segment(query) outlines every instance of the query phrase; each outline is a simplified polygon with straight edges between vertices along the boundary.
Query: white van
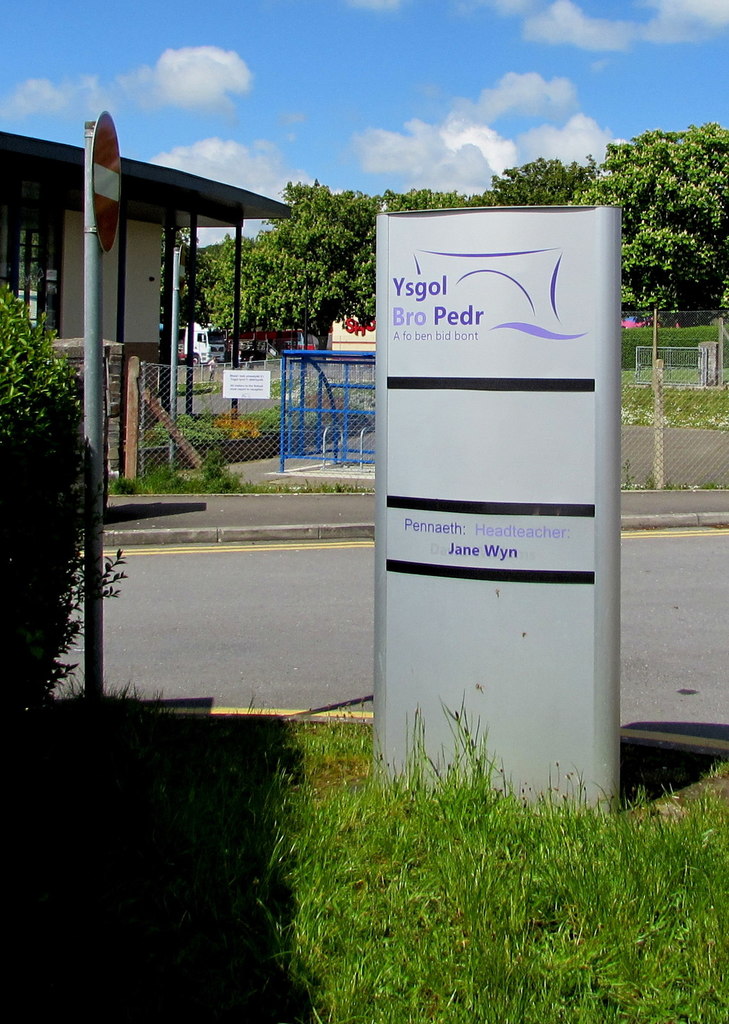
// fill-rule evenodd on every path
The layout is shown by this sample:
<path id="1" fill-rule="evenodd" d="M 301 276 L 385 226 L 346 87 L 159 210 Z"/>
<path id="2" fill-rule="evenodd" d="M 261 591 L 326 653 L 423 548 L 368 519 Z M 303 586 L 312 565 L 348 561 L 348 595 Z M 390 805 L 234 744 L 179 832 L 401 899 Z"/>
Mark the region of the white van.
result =
<path id="1" fill-rule="evenodd" d="M 193 365 L 206 364 L 214 359 L 219 362 L 225 361 L 225 333 L 213 327 L 205 328 L 194 322 L 193 327 L 194 336 L 193 345 Z M 184 362 L 187 356 L 188 328 L 180 329 L 178 348 L 178 359 L 180 363 Z"/>

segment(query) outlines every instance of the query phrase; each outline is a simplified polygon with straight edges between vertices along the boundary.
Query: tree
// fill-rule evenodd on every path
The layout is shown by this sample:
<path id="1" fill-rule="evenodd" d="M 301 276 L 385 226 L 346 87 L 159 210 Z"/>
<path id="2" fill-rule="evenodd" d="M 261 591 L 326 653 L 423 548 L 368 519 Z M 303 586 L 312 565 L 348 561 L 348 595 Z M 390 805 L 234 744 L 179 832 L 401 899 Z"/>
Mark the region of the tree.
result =
<path id="1" fill-rule="evenodd" d="M 242 322 L 250 327 L 287 328 L 305 326 L 320 337 L 327 335 L 332 322 L 350 315 L 364 321 L 374 317 L 375 270 L 375 221 L 379 200 L 354 191 L 335 193 L 319 183 L 311 185 L 289 183 L 284 191 L 284 200 L 292 207 L 291 219 L 277 221 L 246 250 L 242 270 Z"/>
<path id="2" fill-rule="evenodd" d="M 729 294 L 729 131 L 714 122 L 699 127 L 691 126 L 684 132 L 647 131 L 628 142 L 610 144 L 600 176 L 585 193 L 585 201 L 623 207 L 623 303 L 629 307 L 658 307 L 672 309 L 716 309 Z"/>
<path id="3" fill-rule="evenodd" d="M 80 553 L 82 545 L 82 508 L 81 504 L 82 450 L 79 431 L 81 411 L 75 375 L 66 361 L 54 355 L 51 341 L 42 324 L 31 324 L 26 306 L 4 286 L 0 290 L 0 357 L 3 369 L 0 379 L 0 477 L 4 484 L 0 507 L 0 559 L 5 594 L 4 635 L 10 671 L 10 702 L 16 709 L 48 703 L 55 687 L 67 670 L 58 661 L 80 630 L 74 615 L 83 581 Z"/>
<path id="4" fill-rule="evenodd" d="M 194 321 L 202 325 L 210 324 L 223 329 L 232 330 L 234 318 L 234 290 L 235 240 L 227 235 L 222 241 L 198 250 L 198 258 L 196 288 L 196 300 Z M 254 243 L 250 238 L 242 238 L 244 256 Z"/>
<path id="5" fill-rule="evenodd" d="M 585 165 L 573 162 L 568 165 L 557 159 L 540 158 L 523 166 L 506 169 L 502 175 L 494 175 L 490 190 L 484 196 L 484 205 L 507 206 L 535 206 L 568 205 L 580 200 L 581 193 L 596 179 L 597 165 L 592 157 L 588 157 Z"/>
<path id="6" fill-rule="evenodd" d="M 474 205 L 472 201 L 464 195 L 454 191 L 450 192 L 435 192 L 429 189 L 413 189 L 406 193 L 397 193 L 387 190 L 383 195 L 380 202 L 382 212 L 394 212 L 412 210 L 446 209 L 459 208 Z"/>

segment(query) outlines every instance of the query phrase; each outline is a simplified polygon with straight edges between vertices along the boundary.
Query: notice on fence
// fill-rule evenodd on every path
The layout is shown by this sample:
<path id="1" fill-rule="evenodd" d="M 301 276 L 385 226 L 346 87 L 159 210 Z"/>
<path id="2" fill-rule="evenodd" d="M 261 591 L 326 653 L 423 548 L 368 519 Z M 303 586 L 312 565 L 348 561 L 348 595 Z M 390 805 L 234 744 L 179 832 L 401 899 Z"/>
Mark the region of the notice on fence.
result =
<path id="1" fill-rule="evenodd" d="M 252 400 L 259 399 L 271 399 L 271 371 L 225 370 L 223 377 L 223 398 Z"/>
<path id="2" fill-rule="evenodd" d="M 554 790 L 596 802 L 614 795 L 618 786 L 620 401 L 619 285 L 620 213 L 616 208 L 553 208 L 392 213 L 378 218 L 377 382 L 378 450 L 377 458 L 375 726 L 379 751 L 395 771 L 422 743 L 432 762 L 446 764 L 478 734 L 495 766 L 495 781 L 527 796 Z"/>

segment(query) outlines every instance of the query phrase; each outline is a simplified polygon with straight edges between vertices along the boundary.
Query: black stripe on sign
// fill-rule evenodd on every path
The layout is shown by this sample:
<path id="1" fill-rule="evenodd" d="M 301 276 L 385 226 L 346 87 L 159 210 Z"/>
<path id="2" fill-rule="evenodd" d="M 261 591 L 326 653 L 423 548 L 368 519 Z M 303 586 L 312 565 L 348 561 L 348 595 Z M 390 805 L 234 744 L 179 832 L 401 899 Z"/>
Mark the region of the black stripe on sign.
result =
<path id="1" fill-rule="evenodd" d="M 565 516 L 595 518 L 595 504 L 519 502 L 492 502 L 408 497 L 395 495 L 387 497 L 387 507 L 412 510 L 464 514 L 491 515 L 550 516 Z"/>
<path id="2" fill-rule="evenodd" d="M 393 559 L 388 559 L 386 563 L 387 571 L 414 575 L 469 580 L 503 582 L 552 584 L 595 584 L 595 572 L 558 570 L 514 570 L 466 567 L 449 565 L 422 563 Z"/>
<path id="3" fill-rule="evenodd" d="M 426 377 L 394 376 L 387 379 L 388 389 L 420 390 L 454 390 L 477 391 L 518 392 L 595 392 L 595 379 L 547 378 L 512 378 L 500 377 L 494 378 L 472 377 Z"/>

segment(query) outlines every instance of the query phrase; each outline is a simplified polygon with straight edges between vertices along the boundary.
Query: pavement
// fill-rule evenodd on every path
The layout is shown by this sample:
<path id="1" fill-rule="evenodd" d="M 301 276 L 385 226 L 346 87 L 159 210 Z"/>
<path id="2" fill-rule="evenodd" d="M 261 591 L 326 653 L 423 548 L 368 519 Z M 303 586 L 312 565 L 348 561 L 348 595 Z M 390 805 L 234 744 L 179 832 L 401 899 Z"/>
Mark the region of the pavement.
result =
<path id="1" fill-rule="evenodd" d="M 113 495 L 109 497 L 105 525 L 104 547 L 114 549 L 142 545 L 175 545 L 339 539 L 370 539 L 374 537 L 375 492 L 314 493 L 310 489 L 321 483 L 346 483 L 365 488 L 374 488 L 374 473 L 323 471 L 314 464 L 280 474 L 278 460 L 267 460 L 239 466 L 240 475 L 251 482 L 284 483 L 305 488 L 301 493 L 213 495 Z M 679 490 L 659 491 L 629 490 L 621 494 L 621 521 L 623 530 L 706 527 L 729 528 L 729 490 Z"/>

